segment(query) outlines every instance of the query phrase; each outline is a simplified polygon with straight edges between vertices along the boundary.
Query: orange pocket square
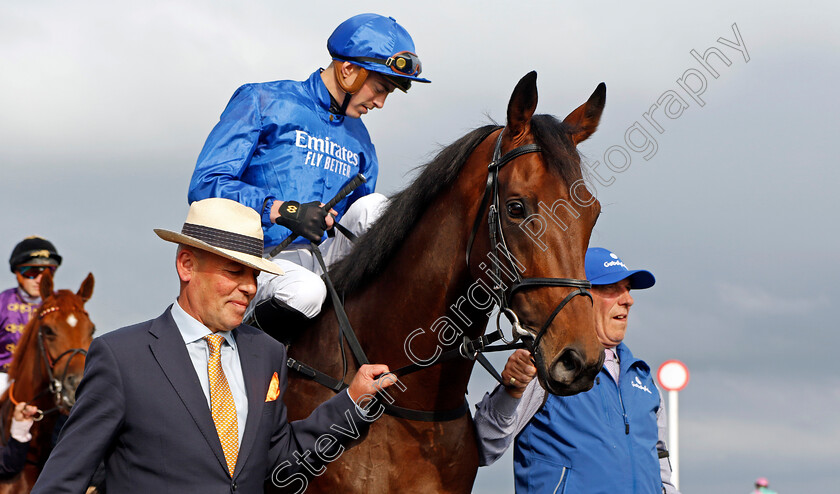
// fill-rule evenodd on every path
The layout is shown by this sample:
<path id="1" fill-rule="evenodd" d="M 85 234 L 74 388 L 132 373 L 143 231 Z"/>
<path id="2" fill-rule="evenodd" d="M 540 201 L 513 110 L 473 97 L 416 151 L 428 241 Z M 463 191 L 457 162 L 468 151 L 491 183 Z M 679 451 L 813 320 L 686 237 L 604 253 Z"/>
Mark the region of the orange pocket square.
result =
<path id="1" fill-rule="evenodd" d="M 266 397 L 265 402 L 275 401 L 279 397 L 280 393 L 279 384 L 279 380 L 277 372 L 275 372 L 272 377 Z"/>

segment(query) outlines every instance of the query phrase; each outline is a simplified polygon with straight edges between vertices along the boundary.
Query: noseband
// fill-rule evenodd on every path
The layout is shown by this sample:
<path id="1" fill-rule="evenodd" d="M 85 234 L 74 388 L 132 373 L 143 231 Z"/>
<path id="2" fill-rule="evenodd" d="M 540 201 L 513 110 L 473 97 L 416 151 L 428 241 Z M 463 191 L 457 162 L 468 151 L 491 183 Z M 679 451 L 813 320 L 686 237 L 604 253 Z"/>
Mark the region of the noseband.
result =
<path id="1" fill-rule="evenodd" d="M 489 202 L 488 223 L 491 256 L 494 276 L 492 277 L 494 294 L 499 304 L 499 315 L 504 314 L 512 325 L 512 336 L 510 340 L 504 337 L 497 316 L 497 329 L 499 337 L 506 343 L 511 344 L 521 337 L 538 362 L 542 361 L 539 343 L 558 313 L 576 296 L 586 296 L 592 301 L 590 281 L 570 278 L 522 278 L 506 244 L 505 236 L 500 222 L 499 171 L 506 164 L 523 155 L 543 151 L 537 144 L 528 144 L 512 149 L 501 156 L 501 144 L 505 129 L 504 127 L 497 138 L 492 159 L 488 166 L 488 174 L 485 191 L 467 246 L 466 259 L 468 267 L 470 263 L 470 253 L 482 217 L 482 213 Z M 513 296 L 520 290 L 541 287 L 563 287 L 576 288 L 559 303 L 539 330 L 534 334 L 520 324 L 518 317 L 510 305 Z M 504 285 L 501 276 L 502 268 L 500 264 L 503 258 L 507 265 L 505 271 L 514 278 L 515 282 L 509 288 Z"/>

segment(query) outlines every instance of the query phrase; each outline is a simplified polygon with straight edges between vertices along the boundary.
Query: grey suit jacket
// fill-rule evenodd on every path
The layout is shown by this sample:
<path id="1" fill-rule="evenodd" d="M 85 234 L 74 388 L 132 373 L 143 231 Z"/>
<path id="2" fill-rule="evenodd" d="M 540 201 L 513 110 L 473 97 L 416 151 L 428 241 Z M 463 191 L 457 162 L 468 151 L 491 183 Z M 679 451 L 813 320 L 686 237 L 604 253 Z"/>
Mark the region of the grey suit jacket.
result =
<path id="1" fill-rule="evenodd" d="M 283 398 L 287 378 L 285 347 L 264 333 L 245 325 L 234 330 L 248 397 L 248 413 L 234 474 L 231 479 L 211 414 L 183 340 L 168 310 L 156 319 L 118 330 L 96 338 L 90 346 L 83 378 L 77 392 L 77 400 L 58 442 L 32 492 L 37 493 L 83 493 L 100 460 L 104 459 L 107 467 L 106 488 L 107 492 L 154 494 L 262 492 L 264 481 L 277 465 L 285 465 L 277 479 L 282 481 L 303 470 L 301 456 L 313 470 L 325 463 L 318 458 L 335 459 L 343 446 L 365 432 L 368 424 L 360 419 L 347 392 L 340 393 L 320 406 L 305 420 L 288 423 Z M 274 401 L 265 402 L 270 382 L 275 371 L 279 377 L 281 396 Z M 319 441 L 316 451 L 316 441 L 326 433 L 335 438 Z"/>

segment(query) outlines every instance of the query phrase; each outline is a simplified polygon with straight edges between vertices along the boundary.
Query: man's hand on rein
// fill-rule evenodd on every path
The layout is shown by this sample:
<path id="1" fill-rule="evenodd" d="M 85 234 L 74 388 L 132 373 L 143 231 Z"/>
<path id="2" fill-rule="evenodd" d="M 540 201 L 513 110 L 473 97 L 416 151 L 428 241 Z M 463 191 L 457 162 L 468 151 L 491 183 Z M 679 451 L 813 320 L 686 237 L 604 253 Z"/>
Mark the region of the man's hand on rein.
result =
<path id="1" fill-rule="evenodd" d="M 506 388 L 506 392 L 512 397 L 517 399 L 521 398 L 527 385 L 533 380 L 537 373 L 537 369 L 533 365 L 531 353 L 524 349 L 517 349 L 509 358 L 501 374 Z"/>
<path id="2" fill-rule="evenodd" d="M 334 217 L 337 213 L 333 210 L 327 211 L 323 208 L 324 204 L 314 201 L 302 204 L 295 201 L 276 201 L 272 206 L 272 217 L 276 206 L 276 212 L 275 223 L 286 227 L 295 234 L 303 237 L 314 243 L 320 243 L 325 231 L 332 227 L 334 223 Z"/>

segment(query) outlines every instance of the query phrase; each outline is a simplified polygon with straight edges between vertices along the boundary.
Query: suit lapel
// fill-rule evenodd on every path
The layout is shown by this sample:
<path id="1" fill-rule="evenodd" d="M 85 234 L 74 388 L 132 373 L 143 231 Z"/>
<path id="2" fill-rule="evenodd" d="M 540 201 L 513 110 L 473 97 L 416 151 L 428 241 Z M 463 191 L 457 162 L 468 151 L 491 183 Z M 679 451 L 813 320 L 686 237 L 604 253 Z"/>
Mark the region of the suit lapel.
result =
<path id="1" fill-rule="evenodd" d="M 253 334 L 241 331 L 237 328 L 234 332 L 244 379 L 248 401 L 248 414 L 238 455 L 234 478 L 238 475 L 246 461 L 253 447 L 259 427 L 270 377 L 268 362 L 265 358 L 260 358 L 259 347 L 254 341 Z"/>
<path id="2" fill-rule="evenodd" d="M 153 322 L 149 332 L 156 338 L 150 343 L 150 348 L 165 375 L 176 391 L 223 468 L 227 471 L 227 466 L 219 438 L 205 397 L 183 340 L 169 310 Z"/>

